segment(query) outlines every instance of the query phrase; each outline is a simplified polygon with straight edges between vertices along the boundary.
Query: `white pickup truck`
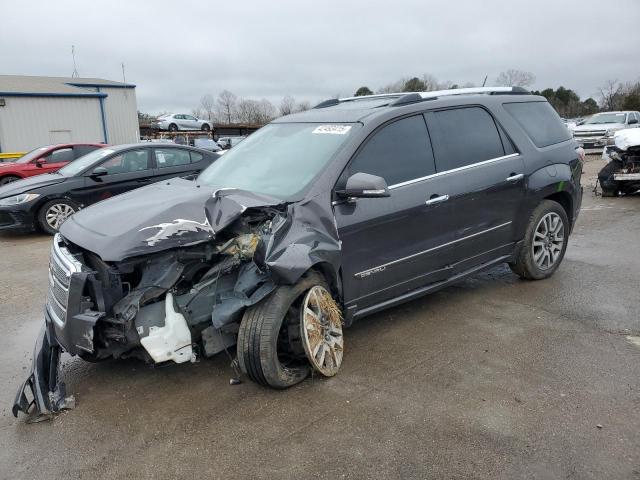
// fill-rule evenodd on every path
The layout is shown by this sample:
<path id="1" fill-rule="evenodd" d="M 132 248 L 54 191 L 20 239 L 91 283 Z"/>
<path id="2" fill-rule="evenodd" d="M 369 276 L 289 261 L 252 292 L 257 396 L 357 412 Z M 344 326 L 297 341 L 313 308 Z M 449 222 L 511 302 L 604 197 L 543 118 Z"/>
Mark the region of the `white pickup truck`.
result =
<path id="1" fill-rule="evenodd" d="M 640 112 L 632 111 L 615 111 L 595 114 L 580 124 L 570 128 L 577 142 L 582 146 L 586 153 L 601 153 L 606 145 L 613 145 L 613 139 L 615 132 L 629 128 L 635 128 L 640 126 Z"/>

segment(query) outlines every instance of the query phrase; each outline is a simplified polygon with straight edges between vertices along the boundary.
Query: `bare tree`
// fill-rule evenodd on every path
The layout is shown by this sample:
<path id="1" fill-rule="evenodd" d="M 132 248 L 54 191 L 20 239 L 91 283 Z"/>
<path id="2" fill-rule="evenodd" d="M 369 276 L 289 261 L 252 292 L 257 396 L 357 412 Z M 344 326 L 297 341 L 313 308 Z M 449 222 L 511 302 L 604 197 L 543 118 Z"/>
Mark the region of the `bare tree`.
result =
<path id="1" fill-rule="evenodd" d="M 295 107 L 295 111 L 297 112 L 301 112 L 306 111 L 311 109 L 311 105 L 310 102 L 305 100 L 298 103 L 297 104 Z"/>
<path id="2" fill-rule="evenodd" d="M 216 109 L 218 117 L 222 121 L 230 124 L 236 115 L 237 99 L 236 95 L 231 92 L 227 90 L 223 90 L 218 96 L 216 102 Z"/>
<path id="3" fill-rule="evenodd" d="M 599 87 L 600 107 L 601 105 L 602 110 L 611 111 L 620 109 L 623 101 L 623 87 L 617 80 L 607 80 L 603 86 Z"/>
<path id="4" fill-rule="evenodd" d="M 422 79 L 422 81 L 424 85 L 424 91 L 433 91 L 441 89 L 441 86 L 437 80 L 433 75 L 429 74 L 423 74 Z"/>
<path id="5" fill-rule="evenodd" d="M 496 80 L 496 84 L 502 86 L 512 86 L 526 87 L 531 85 L 535 82 L 536 78 L 532 72 L 528 72 L 515 69 L 510 69 L 500 73 Z"/>
<path id="6" fill-rule="evenodd" d="M 294 112 L 296 103 L 295 98 L 287 94 L 282 100 L 280 104 L 279 111 L 280 115 L 283 116 L 288 115 Z"/>
<path id="7" fill-rule="evenodd" d="M 237 103 L 237 109 L 236 113 L 238 122 L 242 123 L 263 125 L 269 122 L 275 117 L 276 109 L 268 100 L 264 99 L 259 101 L 255 100 L 242 98 Z"/>
<path id="8" fill-rule="evenodd" d="M 207 118 L 207 120 L 212 120 L 214 116 L 215 102 L 216 104 L 214 97 L 210 94 L 206 94 L 200 98 L 200 103 L 199 108 L 203 111 Z"/>
<path id="9" fill-rule="evenodd" d="M 199 118 L 201 117 L 202 112 L 200 108 L 198 107 L 191 109 L 191 113 L 194 117 Z"/>

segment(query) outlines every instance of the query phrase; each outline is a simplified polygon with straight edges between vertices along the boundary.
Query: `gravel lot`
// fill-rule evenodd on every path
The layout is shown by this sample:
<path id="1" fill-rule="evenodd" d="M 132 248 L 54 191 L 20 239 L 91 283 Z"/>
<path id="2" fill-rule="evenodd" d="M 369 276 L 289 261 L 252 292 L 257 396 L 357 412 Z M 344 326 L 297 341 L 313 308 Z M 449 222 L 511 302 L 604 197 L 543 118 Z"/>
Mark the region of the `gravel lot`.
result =
<path id="1" fill-rule="evenodd" d="M 597 157 L 588 159 L 584 179 L 584 206 L 563 264 L 553 278 L 540 282 L 523 282 L 501 266 L 438 293 L 370 317 L 346 331 L 346 354 L 341 373 L 331 380 L 311 379 L 284 393 L 265 389 L 247 381 L 237 386 L 228 385 L 232 373 L 224 356 L 191 364 L 153 368 L 135 360 L 89 364 L 65 356 L 64 374 L 69 392 L 76 394 L 77 408 L 42 424 L 28 425 L 12 417 L 10 408 L 17 386 L 27 373 L 46 291 L 49 236 L 35 235 L 0 235 L 0 384 L 0 478 L 75 478 L 443 478 L 640 479 L 640 196 L 612 199 L 593 196 L 591 189 L 601 162 Z"/>

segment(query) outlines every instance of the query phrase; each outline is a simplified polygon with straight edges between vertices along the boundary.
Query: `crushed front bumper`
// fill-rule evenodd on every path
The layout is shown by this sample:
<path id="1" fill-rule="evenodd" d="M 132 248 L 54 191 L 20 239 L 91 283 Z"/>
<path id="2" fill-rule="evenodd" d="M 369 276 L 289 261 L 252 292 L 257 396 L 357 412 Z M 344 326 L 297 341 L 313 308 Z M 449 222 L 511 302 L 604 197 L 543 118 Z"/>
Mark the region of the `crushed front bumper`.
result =
<path id="1" fill-rule="evenodd" d="M 55 339 L 48 323 L 41 330 L 35 345 L 31 369 L 27 378 L 18 390 L 12 409 L 13 416 L 17 417 L 19 411 L 29 415 L 30 422 L 48 418 L 53 414 L 62 410 L 73 408 L 75 403 L 73 397 L 66 397 L 65 384 L 59 380 L 59 369 L 60 357 L 62 349 Z"/>

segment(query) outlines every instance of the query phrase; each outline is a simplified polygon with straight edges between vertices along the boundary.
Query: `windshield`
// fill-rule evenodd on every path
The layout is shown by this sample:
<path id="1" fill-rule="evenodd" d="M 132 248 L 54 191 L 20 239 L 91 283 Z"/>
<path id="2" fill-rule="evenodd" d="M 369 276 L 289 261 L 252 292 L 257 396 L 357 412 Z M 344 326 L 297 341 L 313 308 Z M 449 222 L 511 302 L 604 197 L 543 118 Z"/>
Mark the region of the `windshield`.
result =
<path id="1" fill-rule="evenodd" d="M 27 153 L 18 159 L 17 158 L 16 163 L 22 163 L 20 164 L 28 163 L 34 159 L 38 157 L 44 152 L 51 148 L 50 146 L 44 146 L 46 147 L 41 147 L 31 151 Z"/>
<path id="2" fill-rule="evenodd" d="M 198 182 L 221 188 L 236 188 L 283 199 L 291 197 L 305 188 L 309 183 L 328 163 L 358 126 L 354 124 L 347 125 L 305 124 L 269 124 L 251 135 L 217 160 L 199 176 Z"/>
<path id="3" fill-rule="evenodd" d="M 106 148 L 102 148 L 89 153 L 70 163 L 58 170 L 58 173 L 64 176 L 69 177 L 76 175 L 92 165 L 98 162 L 106 156 L 116 151 Z"/>
<path id="4" fill-rule="evenodd" d="M 617 123 L 625 123 L 626 118 L 626 114 L 622 113 L 603 113 L 594 115 L 582 124 L 594 124 Z"/>

